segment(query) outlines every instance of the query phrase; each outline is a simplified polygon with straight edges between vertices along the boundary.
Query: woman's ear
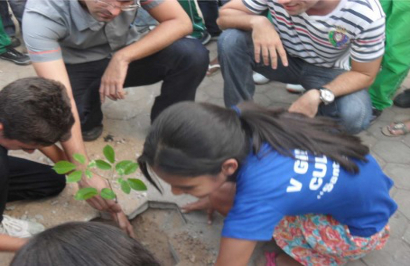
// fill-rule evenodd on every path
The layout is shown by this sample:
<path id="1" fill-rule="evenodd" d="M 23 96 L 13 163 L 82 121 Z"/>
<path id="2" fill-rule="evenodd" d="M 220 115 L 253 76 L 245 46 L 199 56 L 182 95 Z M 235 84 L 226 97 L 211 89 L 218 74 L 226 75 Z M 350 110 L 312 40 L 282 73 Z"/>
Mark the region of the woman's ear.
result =
<path id="1" fill-rule="evenodd" d="M 227 176 L 230 176 L 234 174 L 238 168 L 238 163 L 236 159 L 230 158 L 231 159 L 227 159 L 222 165 L 222 173 Z"/>

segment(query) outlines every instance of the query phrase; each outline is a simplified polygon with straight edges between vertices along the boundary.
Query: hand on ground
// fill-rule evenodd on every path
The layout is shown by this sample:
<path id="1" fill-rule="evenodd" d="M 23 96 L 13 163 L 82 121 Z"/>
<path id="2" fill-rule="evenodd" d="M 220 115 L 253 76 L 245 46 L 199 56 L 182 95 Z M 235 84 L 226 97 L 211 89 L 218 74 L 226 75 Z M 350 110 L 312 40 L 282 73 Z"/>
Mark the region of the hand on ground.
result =
<path id="1" fill-rule="evenodd" d="M 105 212 L 109 212 L 113 218 L 118 224 L 121 229 L 126 232 L 131 236 L 134 236 L 134 231 L 133 233 L 132 227 L 127 218 L 123 212 L 121 206 L 113 200 L 108 200 L 104 199 L 98 195 L 92 198 L 87 200 L 87 203 L 94 208 L 100 211 Z M 86 178 L 82 180 L 79 184 L 81 188 L 86 187 L 92 187 L 97 189 L 97 191 L 101 191 L 104 188 L 109 188 L 108 184 L 106 180 L 100 176 L 95 175 L 90 179 Z"/>

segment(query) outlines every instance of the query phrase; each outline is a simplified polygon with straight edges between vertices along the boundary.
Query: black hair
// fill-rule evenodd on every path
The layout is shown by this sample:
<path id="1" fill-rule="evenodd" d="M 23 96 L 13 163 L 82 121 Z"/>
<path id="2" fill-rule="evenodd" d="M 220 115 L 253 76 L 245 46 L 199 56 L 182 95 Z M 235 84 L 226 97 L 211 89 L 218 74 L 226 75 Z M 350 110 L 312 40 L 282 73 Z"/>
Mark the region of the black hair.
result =
<path id="1" fill-rule="evenodd" d="M 38 144 L 44 146 L 48 146 L 60 141 L 66 141 L 70 136 L 71 128 L 74 123 L 74 118 L 71 109 L 70 101 L 64 86 L 59 82 L 37 77 L 30 77 L 17 80 L 4 87 L 0 92 L 0 121 L 3 125 L 3 136 L 8 139 L 17 140 L 27 144 Z"/>
<path id="2" fill-rule="evenodd" d="M 235 158 L 240 165 L 250 152 L 258 153 L 263 143 L 269 143 L 273 149 L 286 156 L 294 157 L 291 150 L 298 149 L 308 151 L 316 155 L 325 155 L 338 162 L 347 171 L 355 173 L 359 171 L 358 167 L 352 159 L 366 161 L 365 155 L 369 152 L 368 147 L 362 144 L 360 138 L 348 134 L 333 120 L 324 117 L 310 118 L 301 114 L 290 113 L 282 109 L 268 109 L 249 102 L 240 104 L 237 111 L 206 103 L 183 102 L 174 105 L 163 111 L 154 122 L 145 141 L 142 154 L 138 159 L 142 172 L 151 183 L 155 185 L 148 171 L 148 165 L 156 167 L 167 173 L 181 176 L 192 177 L 208 174 L 216 174 L 220 172 L 223 162 L 230 158 Z"/>
<path id="3" fill-rule="evenodd" d="M 131 238 L 118 228 L 108 225 L 96 222 L 70 222 L 49 229 L 35 236 L 17 252 L 10 266 L 104 266 L 159 266 L 159 263 L 150 252 L 143 247 L 137 240 Z"/>

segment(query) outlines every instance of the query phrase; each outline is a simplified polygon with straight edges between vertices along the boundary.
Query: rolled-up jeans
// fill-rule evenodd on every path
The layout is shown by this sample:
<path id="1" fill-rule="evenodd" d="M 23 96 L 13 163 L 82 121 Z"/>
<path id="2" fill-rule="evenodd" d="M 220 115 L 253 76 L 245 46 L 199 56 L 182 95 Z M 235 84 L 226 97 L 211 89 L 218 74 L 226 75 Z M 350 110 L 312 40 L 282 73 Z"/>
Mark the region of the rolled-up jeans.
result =
<path id="1" fill-rule="evenodd" d="M 300 84 L 306 89 L 316 89 L 332 81 L 338 76 L 346 71 L 342 69 L 326 68 L 313 65 L 299 58 L 293 57 L 287 54 L 289 65 L 285 68 L 279 58 L 276 71 L 269 66 L 266 66 L 261 63 L 256 63 L 254 59 L 254 49 L 251 32 L 243 31 L 234 29 L 230 29 L 223 32 L 218 41 L 218 48 L 219 60 L 224 80 L 224 100 L 227 107 L 238 104 L 240 101 L 252 100 L 255 90 L 255 85 L 253 79 L 253 70 L 272 80 L 285 83 Z M 332 103 L 328 105 L 321 104 L 319 107 L 318 115 L 329 116 L 339 121 L 345 128 L 347 132 L 354 134 L 366 129 L 370 124 L 372 112 L 370 97 L 366 89 L 364 89 L 353 93 L 339 97 Z"/>

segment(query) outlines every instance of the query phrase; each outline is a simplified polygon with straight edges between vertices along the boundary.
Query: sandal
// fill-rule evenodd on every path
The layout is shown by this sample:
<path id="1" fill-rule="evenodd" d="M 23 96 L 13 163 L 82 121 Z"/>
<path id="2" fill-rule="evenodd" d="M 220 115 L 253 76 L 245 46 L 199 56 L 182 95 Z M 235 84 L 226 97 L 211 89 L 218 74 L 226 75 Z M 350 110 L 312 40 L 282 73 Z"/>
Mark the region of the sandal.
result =
<path id="1" fill-rule="evenodd" d="M 208 66 L 208 70 L 206 74 L 208 77 L 211 76 L 212 76 L 220 70 L 220 64 L 211 64 Z"/>
<path id="2" fill-rule="evenodd" d="M 381 132 L 386 136 L 391 137 L 395 137 L 405 135 L 409 133 L 410 133 L 410 131 L 406 124 L 409 123 L 410 123 L 410 121 L 407 121 L 403 122 L 395 122 L 394 121 L 393 126 L 389 125 L 382 128 Z M 393 131 L 399 132 L 397 133 L 399 134 L 394 134 Z"/>

